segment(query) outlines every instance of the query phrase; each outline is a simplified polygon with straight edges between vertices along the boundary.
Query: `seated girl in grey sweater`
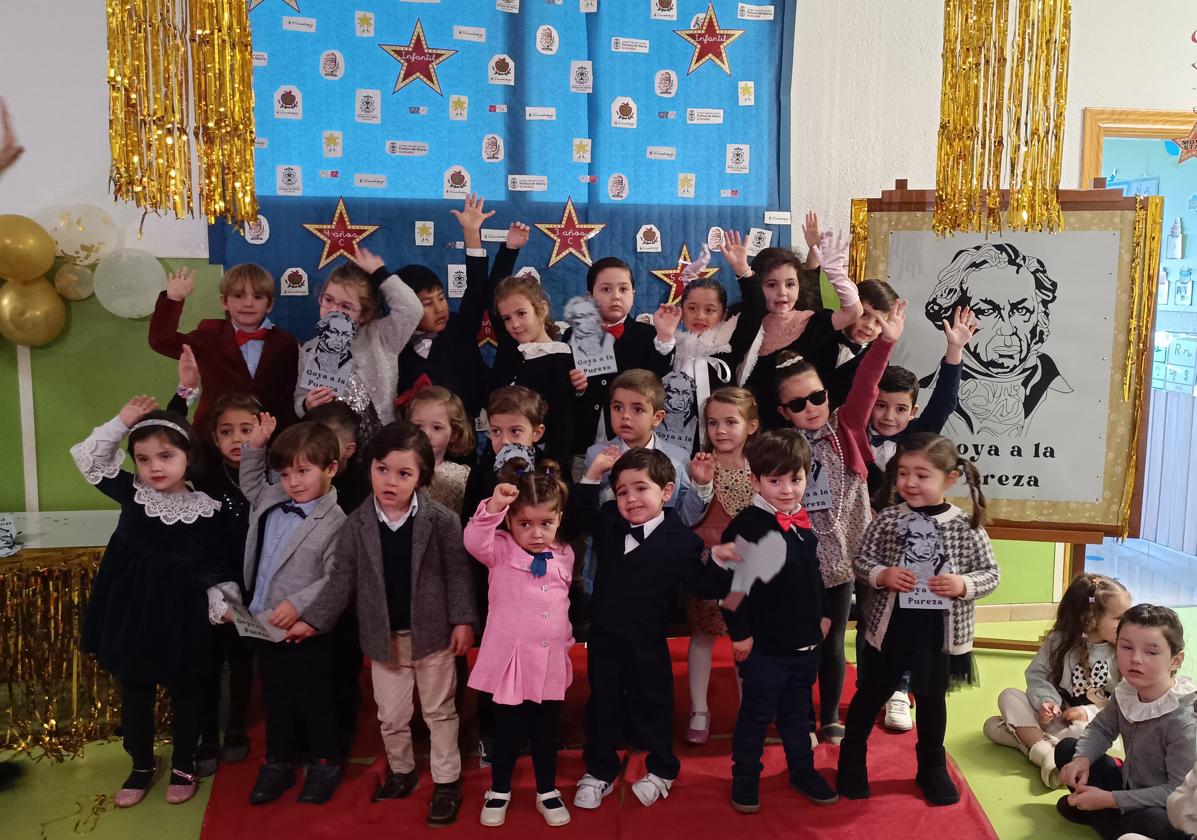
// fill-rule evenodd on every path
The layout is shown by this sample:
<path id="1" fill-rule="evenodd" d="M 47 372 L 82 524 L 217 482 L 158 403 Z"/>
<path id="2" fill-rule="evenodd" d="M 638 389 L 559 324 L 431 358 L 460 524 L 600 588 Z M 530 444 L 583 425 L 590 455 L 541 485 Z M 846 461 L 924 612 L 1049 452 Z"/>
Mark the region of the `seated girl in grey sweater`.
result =
<path id="1" fill-rule="evenodd" d="M 1170 609 L 1142 603 L 1126 610 L 1119 625 L 1116 658 L 1122 678 L 1108 704 L 1099 712 L 1079 739 L 1064 739 L 1057 745 L 1055 758 L 1062 780 L 1072 792 L 1058 801 L 1057 808 L 1070 821 L 1092 826 L 1102 838 L 1113 840 L 1134 831 L 1157 840 L 1183 840 L 1189 836 L 1171 827 L 1165 807 L 1170 794 L 1182 783 L 1197 754 L 1197 724 L 1193 708 L 1197 685 L 1176 674 L 1183 660 L 1183 629 L 1177 614 Z M 1121 735 L 1127 756 L 1120 769 L 1106 753 L 1113 741 Z"/>

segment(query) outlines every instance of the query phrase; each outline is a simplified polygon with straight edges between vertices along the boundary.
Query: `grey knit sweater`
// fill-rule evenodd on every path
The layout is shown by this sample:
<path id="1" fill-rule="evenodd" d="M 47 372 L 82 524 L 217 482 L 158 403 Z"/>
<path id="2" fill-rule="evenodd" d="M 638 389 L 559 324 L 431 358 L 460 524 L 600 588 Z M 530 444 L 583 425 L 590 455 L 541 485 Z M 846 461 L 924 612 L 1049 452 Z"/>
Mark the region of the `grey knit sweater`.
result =
<path id="1" fill-rule="evenodd" d="M 1113 698 L 1088 726 L 1080 738 L 1075 755 L 1094 761 L 1106 754 L 1114 740 L 1121 734 L 1125 749 L 1126 759 L 1122 766 L 1123 790 L 1111 792 L 1119 810 L 1125 812 L 1150 807 L 1165 807 L 1169 795 L 1183 782 L 1197 755 L 1197 720 L 1194 716 L 1194 701 L 1197 688 L 1188 678 L 1179 677 L 1171 691 L 1152 703 L 1139 701 L 1135 688 L 1124 680 L 1115 688 Z"/>

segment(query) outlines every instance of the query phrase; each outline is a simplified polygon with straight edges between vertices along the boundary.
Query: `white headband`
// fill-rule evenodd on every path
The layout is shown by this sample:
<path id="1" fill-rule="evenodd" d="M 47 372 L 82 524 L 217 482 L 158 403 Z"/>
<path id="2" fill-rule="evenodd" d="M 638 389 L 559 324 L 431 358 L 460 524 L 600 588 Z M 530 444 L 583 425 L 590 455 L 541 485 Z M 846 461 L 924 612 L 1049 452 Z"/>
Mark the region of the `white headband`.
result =
<path id="1" fill-rule="evenodd" d="M 165 419 L 151 418 L 136 423 L 130 430 L 131 433 L 147 427 L 158 426 L 169 428 L 177 432 L 185 438 L 190 438 L 188 432 L 182 427 L 175 423 Z"/>
<path id="2" fill-rule="evenodd" d="M 776 365 L 775 369 L 780 370 L 798 363 L 804 361 L 804 357 L 800 355 L 795 355 L 794 357 L 787 360 Z"/>

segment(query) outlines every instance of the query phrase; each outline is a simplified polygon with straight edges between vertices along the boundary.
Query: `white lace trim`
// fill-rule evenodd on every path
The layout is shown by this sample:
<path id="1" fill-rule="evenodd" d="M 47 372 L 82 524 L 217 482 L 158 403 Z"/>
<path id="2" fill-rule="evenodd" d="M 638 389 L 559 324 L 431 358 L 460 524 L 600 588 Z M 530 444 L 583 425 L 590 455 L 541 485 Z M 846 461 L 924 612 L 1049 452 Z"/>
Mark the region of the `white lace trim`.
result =
<path id="1" fill-rule="evenodd" d="M 221 509 L 221 503 L 201 492 L 195 491 L 188 491 L 176 493 L 163 493 L 145 485 L 138 479 L 134 479 L 133 484 L 135 490 L 134 501 L 143 506 L 146 516 L 159 519 L 166 525 L 172 525 L 177 523 L 192 524 L 202 517 L 207 518 L 212 516 Z"/>
<path id="2" fill-rule="evenodd" d="M 70 453 L 77 467 L 87 482 L 92 485 L 97 485 L 105 478 L 116 478 L 127 455 L 123 450 L 115 449 L 106 441 L 100 441 L 90 438 L 70 448 Z"/>
<path id="3" fill-rule="evenodd" d="M 1180 706 L 1181 699 L 1191 696 L 1197 689 L 1193 682 L 1188 677 L 1177 677 L 1169 691 L 1153 701 L 1147 702 L 1140 700 L 1136 689 L 1124 679 L 1117 685 L 1114 692 L 1121 712 L 1131 722 L 1141 722 L 1161 717 L 1170 713 Z"/>

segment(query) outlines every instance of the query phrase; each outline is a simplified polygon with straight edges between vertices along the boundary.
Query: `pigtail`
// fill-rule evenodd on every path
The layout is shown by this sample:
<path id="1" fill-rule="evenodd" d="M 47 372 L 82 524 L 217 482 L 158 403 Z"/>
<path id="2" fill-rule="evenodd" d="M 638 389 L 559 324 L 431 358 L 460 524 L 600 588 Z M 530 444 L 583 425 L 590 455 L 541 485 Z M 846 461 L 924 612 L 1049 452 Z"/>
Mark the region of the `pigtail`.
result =
<path id="1" fill-rule="evenodd" d="M 560 466 L 552 459 L 542 458 L 532 464 L 526 459 L 517 455 L 507 459 L 498 472 L 497 476 L 499 483 L 510 483 L 518 489 L 519 496 L 508 512 L 526 506 L 551 505 L 564 514 L 569 493 L 567 484 L 563 480 Z"/>
<path id="2" fill-rule="evenodd" d="M 972 503 L 972 513 L 970 519 L 970 527 L 976 529 L 983 526 L 989 521 L 986 509 L 987 503 L 981 487 L 981 476 L 975 465 L 971 462 L 961 457 L 957 461 L 956 467 L 964 476 L 969 487 Z"/>

